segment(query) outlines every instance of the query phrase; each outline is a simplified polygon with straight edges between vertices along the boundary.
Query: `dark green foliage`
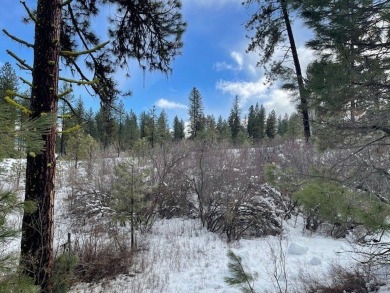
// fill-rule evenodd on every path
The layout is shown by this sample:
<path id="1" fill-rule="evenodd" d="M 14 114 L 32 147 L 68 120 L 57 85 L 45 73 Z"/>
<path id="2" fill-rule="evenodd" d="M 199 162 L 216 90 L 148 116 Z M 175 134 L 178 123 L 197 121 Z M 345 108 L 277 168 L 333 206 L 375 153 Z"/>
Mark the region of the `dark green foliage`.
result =
<path id="1" fill-rule="evenodd" d="M 283 137 L 284 136 L 285 136 L 288 130 L 288 115 L 286 114 L 283 119 L 279 115 L 277 126 L 277 134 Z"/>
<path id="2" fill-rule="evenodd" d="M 271 139 L 275 138 L 277 129 L 277 121 L 276 114 L 274 110 L 272 110 L 268 117 L 266 121 L 265 132 L 268 138 Z"/>
<path id="3" fill-rule="evenodd" d="M 290 138 L 292 138 L 294 139 L 302 137 L 302 127 L 301 120 L 298 114 L 296 113 L 292 113 L 288 120 L 288 126 L 286 135 Z"/>
<path id="4" fill-rule="evenodd" d="M 318 59 L 308 67 L 308 88 L 311 93 L 311 107 L 316 110 L 315 118 L 320 141 L 323 148 L 346 145 L 367 145 L 379 138 L 384 145 L 390 133 L 389 128 L 388 86 L 389 78 L 387 70 L 390 63 L 388 42 L 389 38 L 388 12 L 390 8 L 390 3 L 386 1 L 363 1 L 364 5 L 359 1 L 312 1 L 302 1 L 302 15 L 307 24 L 314 30 L 315 36 L 307 45 L 318 53 Z"/>
<path id="5" fill-rule="evenodd" d="M 71 286 L 75 281 L 76 279 L 75 270 L 79 262 L 78 256 L 73 254 L 70 252 L 66 252 L 60 255 L 55 261 L 54 266 L 54 271 L 53 280 L 54 284 L 53 293 L 67 293 Z"/>
<path id="6" fill-rule="evenodd" d="M 169 140 L 170 140 L 171 135 L 170 137 L 168 122 L 168 116 L 164 110 L 163 109 L 160 113 L 159 117 L 157 118 L 156 125 L 156 142 L 160 144 L 161 144 Z"/>
<path id="7" fill-rule="evenodd" d="M 188 112 L 189 118 L 189 130 L 190 138 L 196 138 L 199 134 L 200 132 L 204 130 L 204 121 L 203 102 L 202 97 L 200 93 L 197 88 L 193 88 L 189 96 L 189 108 Z"/>
<path id="8" fill-rule="evenodd" d="M 230 135 L 229 130 L 229 125 L 227 121 L 222 118 L 222 116 L 219 116 L 218 119 L 216 127 L 217 133 L 218 141 L 221 141 L 229 139 Z"/>
<path id="9" fill-rule="evenodd" d="M 1 279 L 0 280 L 0 292 L 5 293 L 36 293 L 40 292 L 40 290 L 38 286 L 34 285 L 34 280 L 31 278 L 22 275 L 16 274 L 14 274 Z"/>
<path id="10" fill-rule="evenodd" d="M 341 185 L 331 182 L 314 181 L 306 184 L 300 190 L 293 193 L 293 199 L 297 201 L 303 208 L 309 219 L 318 219 L 318 223 L 323 222 L 327 222 L 339 226 L 358 225 L 360 224 L 372 231 L 384 230 L 390 229 L 387 219 L 390 212 L 390 206 L 374 198 L 368 197 L 366 193 L 354 193 Z"/>
<path id="11" fill-rule="evenodd" d="M 225 282 L 231 286 L 237 286 L 243 291 L 241 292 L 250 293 L 255 293 L 255 292 L 251 284 L 255 277 L 251 275 L 252 274 L 246 272 L 242 264 L 242 258 L 235 254 L 230 250 L 229 250 L 227 256 L 228 254 L 229 260 L 228 267 L 230 274 L 231 272 L 231 277 L 226 277 L 224 278 Z"/>
<path id="12" fill-rule="evenodd" d="M 130 112 L 126 114 L 126 116 L 124 124 L 124 144 L 128 149 L 132 149 L 136 142 L 140 137 L 140 133 L 139 130 L 137 117 L 135 113 L 131 110 L 130 111 Z"/>
<path id="13" fill-rule="evenodd" d="M 114 220 L 123 226 L 129 223 L 130 225 L 131 241 L 131 249 L 135 248 L 135 231 L 144 220 L 144 211 L 148 204 L 144 198 L 150 188 L 147 184 L 147 177 L 149 174 L 149 169 L 141 169 L 131 162 L 124 162 L 119 164 L 115 168 L 115 181 L 113 187 L 112 198 L 110 202 L 110 206 L 114 212 Z"/>
<path id="14" fill-rule="evenodd" d="M 232 138 L 233 143 L 237 143 L 238 137 L 240 131 L 241 125 L 241 120 L 240 122 L 241 116 L 241 112 L 238 101 L 238 96 L 236 96 L 233 103 L 233 106 L 230 113 L 228 121 L 229 123 L 231 135 L 231 140 Z"/>
<path id="15" fill-rule="evenodd" d="M 173 137 L 175 141 L 177 141 L 181 140 L 185 138 L 184 127 L 185 129 L 184 121 L 179 119 L 177 116 L 175 116 L 173 122 Z"/>

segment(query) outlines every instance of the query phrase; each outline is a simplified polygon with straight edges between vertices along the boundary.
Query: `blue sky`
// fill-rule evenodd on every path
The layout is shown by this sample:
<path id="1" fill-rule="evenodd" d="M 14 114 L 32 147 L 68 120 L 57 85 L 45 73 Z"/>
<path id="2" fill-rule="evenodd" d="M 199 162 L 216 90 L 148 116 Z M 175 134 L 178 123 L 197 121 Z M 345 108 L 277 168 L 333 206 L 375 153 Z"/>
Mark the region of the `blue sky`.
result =
<path id="1" fill-rule="evenodd" d="M 203 98 L 205 114 L 212 114 L 217 118 L 220 114 L 224 119 L 228 117 L 234 97 L 238 94 L 243 115 L 247 113 L 249 106 L 256 103 L 263 104 L 268 112 L 274 109 L 280 115 L 294 111 L 294 106 L 288 93 L 279 90 L 276 86 L 270 88 L 264 84 L 264 73 L 262 69 L 255 66 L 259 58 L 256 54 L 245 54 L 248 42 L 243 24 L 249 17 L 249 11 L 241 4 L 241 0 L 183 0 L 183 15 L 188 25 L 184 38 L 184 47 L 181 55 L 177 57 L 173 64 L 173 72 L 167 76 L 160 73 L 142 72 L 134 61 L 130 63 L 130 78 L 126 78 L 125 72 L 118 70 L 116 77 L 117 81 L 123 90 L 131 90 L 133 94 L 123 100 L 126 110 L 132 110 L 139 114 L 142 110 L 148 111 L 154 104 L 158 110 L 164 108 L 171 121 L 176 114 L 186 121 L 187 115 L 188 97 L 193 87 L 198 88 Z M 33 42 L 33 27 L 22 23 L 21 19 L 25 12 L 19 1 L 11 0 L 3 0 L 0 9 L 0 29 L 6 28 L 10 33 Z M 8 61 L 15 65 L 14 60 L 6 54 L 6 49 L 10 49 L 26 60 L 31 62 L 32 54 L 29 50 L 13 42 L 1 32 L 0 39 L 0 66 Z M 294 26 L 303 68 L 313 57 L 312 53 L 303 47 L 308 32 L 299 25 Z M 98 99 L 89 97 L 87 92 L 80 88 L 75 90 L 76 99 L 80 96 L 84 99 L 86 107 L 97 110 L 99 104 Z M 99 31 L 105 29 L 104 21 L 98 20 L 95 28 Z M 14 66 L 18 75 L 27 75 Z M 28 0 L 27 3 L 34 7 L 36 1 Z M 105 41 L 104 35 L 100 38 Z"/>

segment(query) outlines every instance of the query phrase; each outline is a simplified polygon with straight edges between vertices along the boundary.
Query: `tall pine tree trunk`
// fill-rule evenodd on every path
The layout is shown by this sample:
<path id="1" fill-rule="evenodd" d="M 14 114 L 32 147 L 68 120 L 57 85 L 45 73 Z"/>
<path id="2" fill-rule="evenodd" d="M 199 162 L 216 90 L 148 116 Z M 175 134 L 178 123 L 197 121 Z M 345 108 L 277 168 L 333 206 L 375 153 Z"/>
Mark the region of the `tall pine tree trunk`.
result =
<path id="1" fill-rule="evenodd" d="M 292 55 L 296 73 L 298 85 L 300 100 L 300 109 L 302 114 L 304 133 L 305 139 L 308 143 L 310 136 L 310 123 L 309 119 L 308 108 L 307 93 L 305 88 L 301 69 L 297 51 L 295 41 L 292 30 L 289 16 L 287 6 L 287 0 L 281 0 L 281 6 L 284 20 L 286 27 L 290 45 Z"/>
<path id="2" fill-rule="evenodd" d="M 34 278 L 36 284 L 41 286 L 41 292 L 52 292 L 51 280 L 53 264 L 54 206 L 55 158 L 56 129 L 53 125 L 49 134 L 41 136 L 45 143 L 43 152 L 38 154 L 29 154 L 27 160 L 25 200 L 34 201 L 37 207 L 35 212 L 23 215 L 21 250 L 21 265 L 25 274 Z M 38 0 L 35 31 L 34 56 L 31 102 L 32 117 L 37 117 L 44 113 L 57 115 L 58 66 L 60 47 L 61 0 Z"/>

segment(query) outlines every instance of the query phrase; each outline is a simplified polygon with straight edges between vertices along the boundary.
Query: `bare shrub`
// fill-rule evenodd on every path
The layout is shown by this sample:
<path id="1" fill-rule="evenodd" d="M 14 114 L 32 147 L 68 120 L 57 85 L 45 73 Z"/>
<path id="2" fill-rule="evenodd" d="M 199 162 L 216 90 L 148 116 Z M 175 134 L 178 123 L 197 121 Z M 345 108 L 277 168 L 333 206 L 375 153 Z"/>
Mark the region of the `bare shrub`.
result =
<path id="1" fill-rule="evenodd" d="M 153 167 L 152 182 L 156 187 L 152 195 L 155 206 L 157 211 L 161 217 L 166 218 L 185 216 L 193 216 L 193 207 L 188 197 L 189 195 L 189 183 L 186 176 L 186 167 L 185 162 L 188 158 L 189 154 L 188 144 L 184 141 L 179 143 L 164 143 L 150 150 L 150 156 Z"/>
<path id="2" fill-rule="evenodd" d="M 362 293 L 367 293 L 377 291 L 377 282 L 368 279 L 369 275 L 364 272 L 358 268 L 355 268 L 351 270 L 344 268 L 339 265 L 332 265 L 327 276 L 315 277 L 309 275 L 301 276 L 302 292 L 311 293 L 315 293 L 319 292 L 324 293 L 343 293 L 347 292 Z"/>
<path id="3" fill-rule="evenodd" d="M 132 250 L 125 240 L 114 236 L 115 240 L 107 239 L 104 231 L 95 230 L 95 231 L 82 241 L 78 241 L 78 245 L 75 245 L 74 252 L 78 257 L 78 264 L 75 269 L 75 274 L 79 281 L 89 283 L 112 278 L 120 274 L 127 274 L 133 262 L 135 250 Z"/>
<path id="4" fill-rule="evenodd" d="M 196 200 L 196 206 L 202 225 L 210 231 L 225 234 L 228 241 L 240 239 L 242 237 L 252 236 L 277 235 L 282 231 L 282 220 L 286 207 L 284 198 L 278 193 L 266 186 L 261 184 L 262 180 L 257 174 L 253 159 L 253 152 L 249 149 L 225 149 L 205 142 L 196 146 L 188 163 L 191 167 L 187 173 L 188 180 L 191 184 L 191 190 Z"/>

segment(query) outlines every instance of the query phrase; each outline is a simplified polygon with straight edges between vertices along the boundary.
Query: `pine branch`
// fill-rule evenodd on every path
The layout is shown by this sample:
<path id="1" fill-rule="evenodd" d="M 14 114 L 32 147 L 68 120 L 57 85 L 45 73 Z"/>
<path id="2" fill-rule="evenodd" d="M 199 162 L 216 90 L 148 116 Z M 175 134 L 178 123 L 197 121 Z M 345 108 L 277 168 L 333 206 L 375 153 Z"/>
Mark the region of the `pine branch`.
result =
<path id="1" fill-rule="evenodd" d="M 91 81 L 83 80 L 76 80 L 63 77 L 59 77 L 60 80 L 74 84 L 81 85 L 92 85 L 98 83 L 98 80 L 95 79 Z"/>
<path id="2" fill-rule="evenodd" d="M 31 82 L 27 80 L 22 77 L 19 78 L 23 81 L 22 82 L 30 86 L 31 87 L 32 87 L 32 83 Z"/>
<path id="3" fill-rule="evenodd" d="M 58 96 L 59 99 L 62 98 L 67 95 L 71 93 L 72 91 L 73 93 L 73 89 L 70 88 L 68 89 L 64 92 L 63 93 L 59 93 Z"/>
<path id="4" fill-rule="evenodd" d="M 59 97 L 59 99 L 63 101 L 65 103 L 66 103 L 69 108 L 74 116 L 78 117 L 84 120 L 87 120 L 83 118 L 78 115 L 69 101 L 63 97 Z"/>
<path id="5" fill-rule="evenodd" d="M 242 265 L 242 258 L 236 255 L 230 250 L 228 252 L 228 256 L 230 260 L 228 264 L 228 268 L 230 272 L 232 275 L 232 277 L 225 277 L 225 282 L 231 286 L 240 286 L 244 293 L 255 293 L 254 289 L 253 288 L 250 283 L 254 278 L 250 273 L 246 273 Z"/>
<path id="6" fill-rule="evenodd" d="M 28 109 L 22 105 L 18 103 L 8 96 L 5 96 L 4 99 L 7 103 L 13 106 L 18 109 L 20 109 L 23 113 L 27 114 L 31 114 L 32 112 Z"/>
<path id="7" fill-rule="evenodd" d="M 67 129 L 60 131 L 62 132 L 56 132 L 59 133 L 63 133 L 61 134 L 68 133 L 69 133 L 77 131 L 81 129 L 81 126 L 78 124 L 74 126 Z"/>
<path id="8" fill-rule="evenodd" d="M 9 33 L 7 30 L 3 29 L 3 33 L 13 40 L 17 42 L 30 48 L 34 48 L 34 46 L 32 44 L 25 41 Z"/>
<path id="9" fill-rule="evenodd" d="M 23 69 L 24 69 L 32 71 L 34 69 L 29 65 L 27 64 L 25 60 L 23 60 L 16 55 L 16 54 L 11 51 L 7 49 L 6 52 L 12 57 L 20 63 L 21 64 L 17 64 Z"/>
<path id="10" fill-rule="evenodd" d="M 67 57 L 78 57 L 82 55 L 90 54 L 98 51 L 104 47 L 110 42 L 108 41 L 107 41 L 103 43 L 98 45 L 91 49 L 89 49 L 82 51 L 61 51 L 60 55 Z"/>
<path id="11" fill-rule="evenodd" d="M 28 14 L 32 21 L 33 20 L 35 22 L 36 22 L 36 18 L 32 11 L 27 7 L 29 6 L 27 6 L 25 1 L 20 1 L 20 2 L 24 7 Z"/>
<path id="12" fill-rule="evenodd" d="M 10 90 L 6 90 L 6 94 L 13 97 L 14 96 L 21 98 L 25 100 L 29 100 L 29 97 L 18 93 L 14 91 Z"/>

